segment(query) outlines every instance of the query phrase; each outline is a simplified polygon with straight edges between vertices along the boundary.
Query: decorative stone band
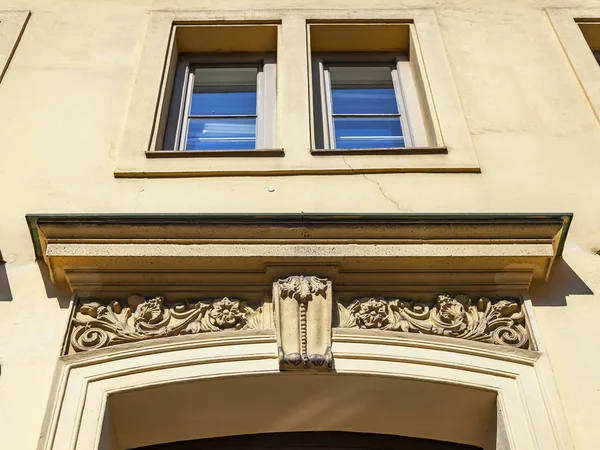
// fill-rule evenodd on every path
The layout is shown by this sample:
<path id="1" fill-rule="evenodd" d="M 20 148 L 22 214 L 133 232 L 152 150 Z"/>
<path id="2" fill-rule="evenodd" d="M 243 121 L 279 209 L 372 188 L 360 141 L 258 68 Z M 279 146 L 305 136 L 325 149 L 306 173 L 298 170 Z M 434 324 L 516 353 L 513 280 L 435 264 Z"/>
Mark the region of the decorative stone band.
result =
<path id="1" fill-rule="evenodd" d="M 80 305 L 73 320 L 70 342 L 74 350 L 78 352 L 93 349 L 101 348 L 117 344 L 132 342 L 154 338 L 227 330 L 263 328 L 262 308 L 252 309 L 243 302 L 225 297 L 206 302 L 187 302 L 165 306 L 163 297 L 146 298 L 138 296 L 129 296 L 126 307 L 118 301 L 113 301 L 106 305 L 95 302 L 88 302 Z"/>
<path id="2" fill-rule="evenodd" d="M 272 309 L 266 305 L 253 309 L 242 301 L 225 297 L 208 301 L 188 302 L 165 305 L 163 297 L 146 298 L 131 295 L 126 302 L 113 301 L 107 304 L 85 302 L 80 304 L 72 321 L 70 336 L 71 351 L 77 352 L 148 339 L 226 330 L 260 329 L 272 327 Z M 337 303 L 338 328 L 376 329 L 444 336 L 532 350 L 532 341 L 525 314 L 519 300 L 491 300 L 484 297 L 475 300 L 465 295 L 444 295 L 430 302 L 424 302 L 378 297 L 364 297 L 347 304 Z M 299 369 L 332 370 L 333 358 L 331 353 L 332 299 L 331 281 L 311 276 L 293 276 L 273 283 L 273 300 L 275 308 L 275 324 L 278 341 L 281 370 Z"/>
<path id="3" fill-rule="evenodd" d="M 348 307 L 338 303 L 339 327 L 346 328 L 380 329 L 451 337 L 527 349 L 531 349 L 531 340 L 520 300 L 501 300 L 493 302 L 484 296 L 476 301 L 465 295 L 439 295 L 432 304 L 379 297 L 366 297 L 355 300 Z"/>

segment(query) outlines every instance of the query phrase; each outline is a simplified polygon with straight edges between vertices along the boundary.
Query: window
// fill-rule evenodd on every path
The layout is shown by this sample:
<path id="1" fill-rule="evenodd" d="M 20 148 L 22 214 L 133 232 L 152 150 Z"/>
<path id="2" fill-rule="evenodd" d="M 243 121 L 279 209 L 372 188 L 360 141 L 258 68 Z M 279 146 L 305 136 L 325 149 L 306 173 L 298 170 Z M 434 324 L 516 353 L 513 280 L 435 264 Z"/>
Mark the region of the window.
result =
<path id="1" fill-rule="evenodd" d="M 174 85 L 165 137 L 164 148 L 168 150 L 183 151 L 196 151 L 251 150 L 265 148 L 273 148 L 275 136 L 275 58 L 271 55 L 216 55 L 184 54 L 180 56 Z"/>
<path id="2" fill-rule="evenodd" d="M 579 27 L 597 62 L 600 63 L 600 22 L 596 21 L 588 20 L 578 20 L 577 24 Z"/>
<path id="3" fill-rule="evenodd" d="M 558 7 L 556 8 L 548 8 L 546 11 L 570 65 L 570 69 L 574 71 L 585 94 L 586 99 L 591 107 L 598 121 L 600 121 L 600 85 L 599 58 L 598 51 L 600 51 L 600 8 L 579 7 L 575 8 L 568 8 Z"/>
<path id="4" fill-rule="evenodd" d="M 212 10 L 188 10 L 151 11 L 124 125 L 118 138 L 114 175 L 120 178 L 139 177 L 244 176 L 299 174 L 391 173 L 408 171 L 425 172 L 479 172 L 479 166 L 434 10 L 425 8 L 398 11 L 403 18 L 392 19 L 376 11 L 364 10 L 364 22 L 341 23 L 335 11 L 312 9 L 290 15 L 267 9 L 220 12 Z M 319 68 L 313 64 L 313 58 L 321 54 L 328 65 L 388 65 L 396 69 L 399 81 L 393 95 L 401 95 L 398 112 L 405 147 L 353 149 L 332 149 L 328 135 L 327 110 L 322 108 Z M 192 98 L 186 106 L 190 74 L 196 68 L 241 67 L 258 66 L 256 85 L 256 111 L 241 115 L 256 116 L 255 150 L 238 148 L 244 139 L 237 139 L 238 149 L 225 149 L 226 136 L 214 136 L 222 139 L 222 149 L 193 150 L 187 147 L 187 129 L 182 133 L 191 119 L 211 119 L 212 126 L 229 113 L 210 110 L 209 117 L 195 117 L 191 108 Z M 350 164 L 345 160 L 347 154 L 355 156 Z M 253 117 L 239 117 L 238 123 L 247 120 Z M 218 142 L 203 139 L 204 145 Z"/>
<path id="5" fill-rule="evenodd" d="M 324 108 L 327 112 L 324 127 L 330 148 L 335 149 L 385 148 L 402 148 L 412 144 L 404 101 L 396 64 L 358 63 L 320 63 L 325 94 L 323 98 Z"/>
<path id="6" fill-rule="evenodd" d="M 423 147 L 428 144 L 419 101 L 407 54 L 392 54 L 372 53 L 352 54 L 337 53 L 333 54 L 315 54 L 313 58 L 313 71 L 318 70 L 313 76 L 315 98 L 315 131 L 317 135 L 315 141 L 318 148 L 345 150 L 370 149 L 400 149 L 408 147 Z"/>

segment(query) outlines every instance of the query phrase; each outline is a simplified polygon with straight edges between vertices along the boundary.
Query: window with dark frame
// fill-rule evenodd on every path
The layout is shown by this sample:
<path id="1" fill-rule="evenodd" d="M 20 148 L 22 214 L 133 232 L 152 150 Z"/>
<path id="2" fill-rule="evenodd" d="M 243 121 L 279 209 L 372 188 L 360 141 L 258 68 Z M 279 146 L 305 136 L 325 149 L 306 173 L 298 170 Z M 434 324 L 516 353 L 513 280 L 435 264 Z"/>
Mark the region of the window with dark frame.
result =
<path id="1" fill-rule="evenodd" d="M 408 127 L 404 105 L 397 78 L 397 70 L 391 64 L 361 64 L 324 64 L 327 113 L 329 130 L 330 148 L 346 149 L 365 148 L 389 148 L 410 146 L 410 135 L 406 133 Z"/>
<path id="2" fill-rule="evenodd" d="M 219 55 L 184 54 L 180 56 L 174 84 L 164 141 L 164 149 L 178 151 L 215 151 L 230 150 L 239 151 L 275 148 L 275 59 L 273 55 L 241 54 Z"/>
<path id="3" fill-rule="evenodd" d="M 600 22 L 596 19 L 575 19 L 575 23 L 576 22 L 595 59 L 598 64 L 600 64 Z"/>
<path id="4" fill-rule="evenodd" d="M 313 104 L 315 112 L 314 122 L 316 148 L 337 150 L 376 149 L 398 149 L 428 145 L 416 89 L 407 54 L 313 54 Z"/>

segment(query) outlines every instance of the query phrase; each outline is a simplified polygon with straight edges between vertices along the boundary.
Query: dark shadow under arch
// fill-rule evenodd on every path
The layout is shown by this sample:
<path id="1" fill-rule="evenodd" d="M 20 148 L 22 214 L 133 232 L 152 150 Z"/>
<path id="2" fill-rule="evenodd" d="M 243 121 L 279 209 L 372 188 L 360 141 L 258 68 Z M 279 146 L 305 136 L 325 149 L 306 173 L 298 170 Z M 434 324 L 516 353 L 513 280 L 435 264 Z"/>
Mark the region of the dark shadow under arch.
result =
<path id="1" fill-rule="evenodd" d="M 141 450 L 254 450 L 278 449 L 282 450 L 293 449 L 314 449 L 323 450 L 327 449 L 340 450 L 395 450 L 399 449 L 414 450 L 482 450 L 478 447 L 462 444 L 443 442 L 434 440 L 381 434 L 329 431 L 316 431 L 314 432 L 287 432 L 243 435 L 203 439 L 155 445 L 137 448 Z"/>

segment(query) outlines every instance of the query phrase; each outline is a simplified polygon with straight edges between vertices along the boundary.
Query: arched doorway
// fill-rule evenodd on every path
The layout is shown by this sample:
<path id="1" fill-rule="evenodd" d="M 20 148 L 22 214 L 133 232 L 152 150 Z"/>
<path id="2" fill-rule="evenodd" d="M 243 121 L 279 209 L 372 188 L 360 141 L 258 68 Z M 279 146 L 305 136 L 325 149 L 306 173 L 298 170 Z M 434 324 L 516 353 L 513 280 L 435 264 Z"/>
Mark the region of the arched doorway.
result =
<path id="1" fill-rule="evenodd" d="M 262 433 L 337 431 L 391 435 L 450 442 L 492 450 L 558 449 L 561 435 L 552 411 L 552 401 L 539 382 L 548 372 L 548 362 L 537 353 L 511 350 L 477 343 L 426 336 L 391 336 L 383 332 L 346 330 L 333 333 L 333 349 L 336 359 L 335 372 L 279 372 L 275 330 L 253 330 L 188 336 L 116 346 L 81 355 L 63 357 L 57 373 L 54 392 L 38 449 L 123 450 L 173 442 Z"/>

